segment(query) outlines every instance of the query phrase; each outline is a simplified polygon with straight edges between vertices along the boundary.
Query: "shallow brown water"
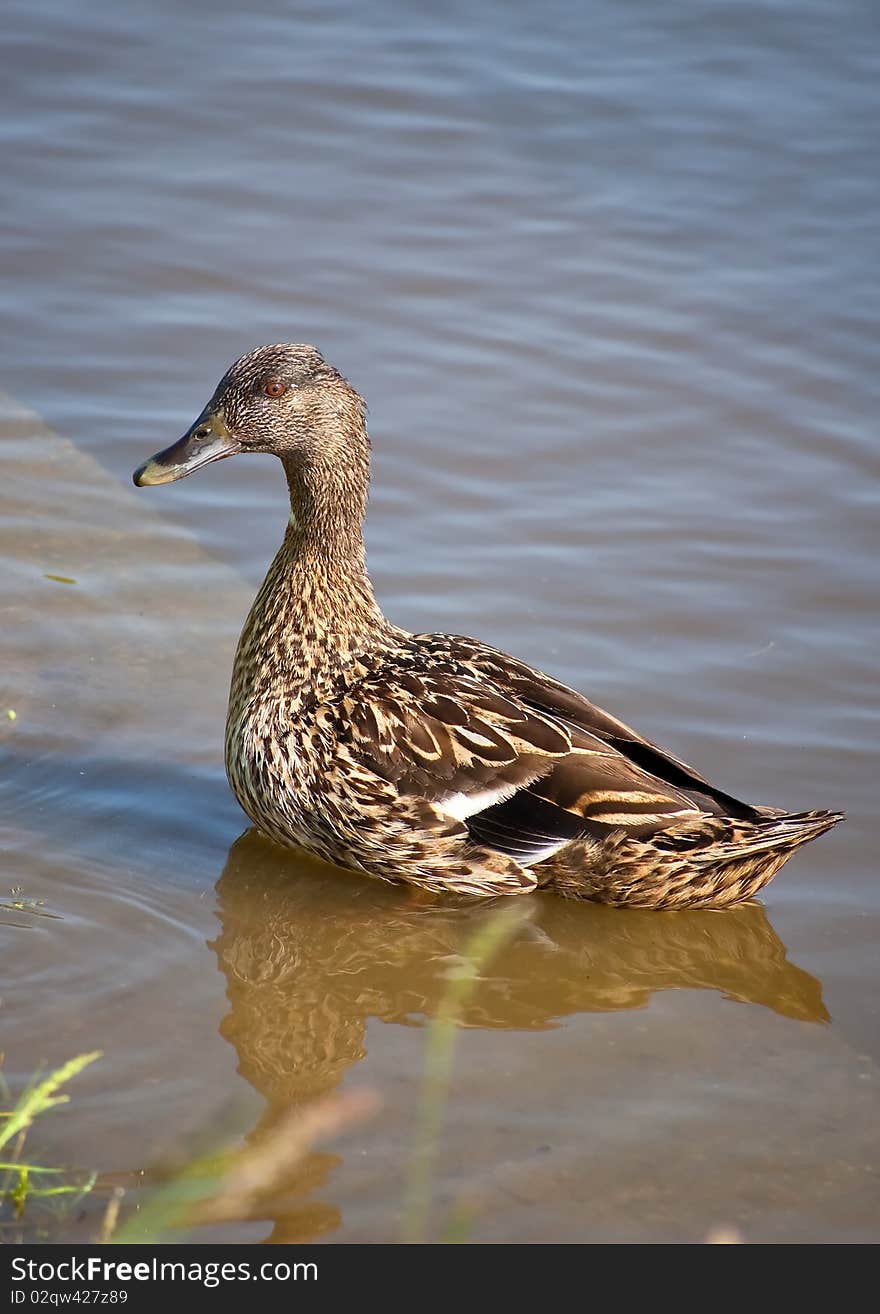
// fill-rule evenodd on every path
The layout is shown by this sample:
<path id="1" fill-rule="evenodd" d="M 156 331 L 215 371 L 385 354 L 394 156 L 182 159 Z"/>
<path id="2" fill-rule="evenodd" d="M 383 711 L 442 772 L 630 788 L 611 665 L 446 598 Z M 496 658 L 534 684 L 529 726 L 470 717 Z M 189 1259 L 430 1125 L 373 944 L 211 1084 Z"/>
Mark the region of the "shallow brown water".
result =
<path id="1" fill-rule="evenodd" d="M 0 379 L 1 805 L 5 884 L 42 908 L 0 908 L 2 1049 L 14 1088 L 39 1067 L 100 1046 L 106 1056 L 76 1082 L 72 1103 L 34 1132 L 34 1152 L 132 1184 L 141 1170 L 218 1137 L 250 1137 L 316 1093 L 370 1084 L 384 1096 L 379 1116 L 311 1158 L 292 1197 L 268 1203 L 260 1220 L 210 1232 L 223 1239 L 396 1239 L 429 1019 L 485 909 L 414 904 L 408 896 L 281 855 L 245 829 L 220 766 L 226 686 L 236 632 L 284 524 L 283 484 L 269 459 L 227 462 L 175 487 L 136 494 L 130 469 L 184 430 L 238 352 L 263 340 L 315 340 L 369 400 L 376 480 L 367 537 L 376 588 L 393 619 L 412 628 L 474 632 L 565 678 L 736 793 L 785 807 L 846 807 L 848 823 L 791 862 L 758 905 L 727 913 L 640 914 L 532 898 L 530 921 L 493 963 L 466 1010 L 435 1185 L 437 1222 L 456 1200 L 475 1203 L 475 1240 L 698 1241 L 718 1222 L 760 1241 L 877 1240 L 879 889 L 874 840 L 877 723 L 878 346 L 877 20 L 869 4 L 728 4 L 708 23 L 704 6 L 492 5 L 448 9 L 381 1 L 362 18 L 336 6 L 188 6 L 13 3 L 4 31 L 2 310 L 7 328 Z M 88 1236 L 104 1203 L 101 1195 L 59 1234 Z"/>

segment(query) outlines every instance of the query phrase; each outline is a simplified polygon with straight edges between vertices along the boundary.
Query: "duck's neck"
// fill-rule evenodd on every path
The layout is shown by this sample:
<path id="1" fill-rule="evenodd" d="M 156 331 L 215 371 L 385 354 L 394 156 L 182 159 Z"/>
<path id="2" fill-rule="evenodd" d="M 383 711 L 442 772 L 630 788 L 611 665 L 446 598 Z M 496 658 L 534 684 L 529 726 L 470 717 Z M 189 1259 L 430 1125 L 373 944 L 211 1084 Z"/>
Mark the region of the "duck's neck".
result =
<path id="1" fill-rule="evenodd" d="M 353 469 L 350 463 L 341 463 L 334 468 L 305 468 L 291 460 L 284 462 L 290 494 L 290 514 L 284 540 L 257 595 L 241 635 L 233 676 L 231 705 L 263 696 L 274 697 L 282 690 L 291 712 L 306 699 L 320 697 L 357 658 L 393 631 L 377 604 L 366 568 L 362 526 L 368 479 L 366 463 Z"/>

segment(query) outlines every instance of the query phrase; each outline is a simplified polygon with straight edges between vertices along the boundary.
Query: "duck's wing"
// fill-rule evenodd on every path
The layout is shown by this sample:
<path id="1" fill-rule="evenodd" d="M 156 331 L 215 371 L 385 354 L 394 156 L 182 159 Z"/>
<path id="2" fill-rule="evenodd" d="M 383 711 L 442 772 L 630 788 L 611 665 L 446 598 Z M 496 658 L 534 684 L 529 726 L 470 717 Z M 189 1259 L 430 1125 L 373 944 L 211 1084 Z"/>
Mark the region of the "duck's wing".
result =
<path id="1" fill-rule="evenodd" d="M 641 837 L 702 814 L 752 815 L 752 810 L 714 789 L 698 774 L 558 682 L 486 646 L 455 636 L 417 636 L 347 694 L 342 712 L 352 755 L 406 795 L 422 798 L 441 814 L 464 823 L 472 839 L 529 865 L 545 860 L 574 838 L 620 831 Z"/>
<path id="2" fill-rule="evenodd" d="M 473 644 L 474 662 L 478 669 L 494 682 L 498 680 L 526 706 L 547 713 L 557 722 L 567 723 L 619 752 L 623 757 L 653 778 L 684 791 L 707 813 L 751 820 L 760 810 L 719 789 L 687 763 L 592 703 L 581 694 L 550 676 L 486 645 Z"/>

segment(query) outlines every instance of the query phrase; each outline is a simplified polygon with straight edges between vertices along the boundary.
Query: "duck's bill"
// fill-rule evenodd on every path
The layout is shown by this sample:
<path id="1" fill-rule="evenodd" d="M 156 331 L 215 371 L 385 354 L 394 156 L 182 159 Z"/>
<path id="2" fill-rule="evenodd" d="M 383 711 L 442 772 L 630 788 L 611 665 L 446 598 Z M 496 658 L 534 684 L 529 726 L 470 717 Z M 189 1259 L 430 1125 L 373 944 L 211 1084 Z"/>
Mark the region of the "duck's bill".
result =
<path id="1" fill-rule="evenodd" d="M 222 416 L 215 414 L 203 414 L 185 435 L 171 446 L 153 456 L 134 472 L 133 481 L 136 486 L 149 486 L 168 483 L 181 479 L 212 462 L 235 454 L 241 449 L 231 435 Z"/>

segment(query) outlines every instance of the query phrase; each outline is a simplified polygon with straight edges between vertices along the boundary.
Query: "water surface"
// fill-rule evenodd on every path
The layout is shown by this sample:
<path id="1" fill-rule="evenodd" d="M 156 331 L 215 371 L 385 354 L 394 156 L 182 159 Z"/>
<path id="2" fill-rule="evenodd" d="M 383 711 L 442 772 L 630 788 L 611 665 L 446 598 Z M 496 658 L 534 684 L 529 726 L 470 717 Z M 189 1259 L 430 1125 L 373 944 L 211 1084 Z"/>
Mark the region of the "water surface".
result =
<path id="1" fill-rule="evenodd" d="M 337 4 L 190 5 L 13 0 L 4 22 L 0 130 L 3 171 L 0 553 L 3 569 L 0 808 L 6 885 L 43 908 L 0 911 L 4 1072 L 17 1087 L 38 1067 L 98 1047 L 105 1053 L 34 1141 L 43 1158 L 101 1170 L 103 1183 L 124 1182 L 207 1138 L 257 1136 L 291 1106 L 332 1090 L 370 1084 L 385 1100 L 374 1122 L 312 1156 L 297 1189 L 252 1221 L 215 1230 L 225 1240 L 397 1238 L 426 1033 L 452 966 L 487 910 L 414 904 L 407 896 L 280 854 L 251 833 L 224 783 L 220 752 L 228 675 L 237 629 L 285 524 L 284 483 L 268 458 L 225 462 L 175 487 L 135 493 L 129 471 L 191 423 L 231 359 L 260 341 L 314 340 L 367 397 L 376 462 L 367 542 L 378 595 L 400 625 L 476 633 L 569 681 L 739 795 L 794 809 L 845 807 L 849 822 L 788 865 L 758 905 L 723 914 L 629 914 L 534 897 L 530 922 L 490 968 L 465 1014 L 436 1184 L 437 1213 L 468 1200 L 478 1241 L 697 1241 L 717 1222 L 762 1242 L 877 1239 L 879 894 L 875 848 L 880 380 L 876 147 L 878 20 L 869 3 L 671 4 L 429 6 L 381 0 L 362 15 Z M 87 1237 L 106 1196 L 64 1227 Z"/>

